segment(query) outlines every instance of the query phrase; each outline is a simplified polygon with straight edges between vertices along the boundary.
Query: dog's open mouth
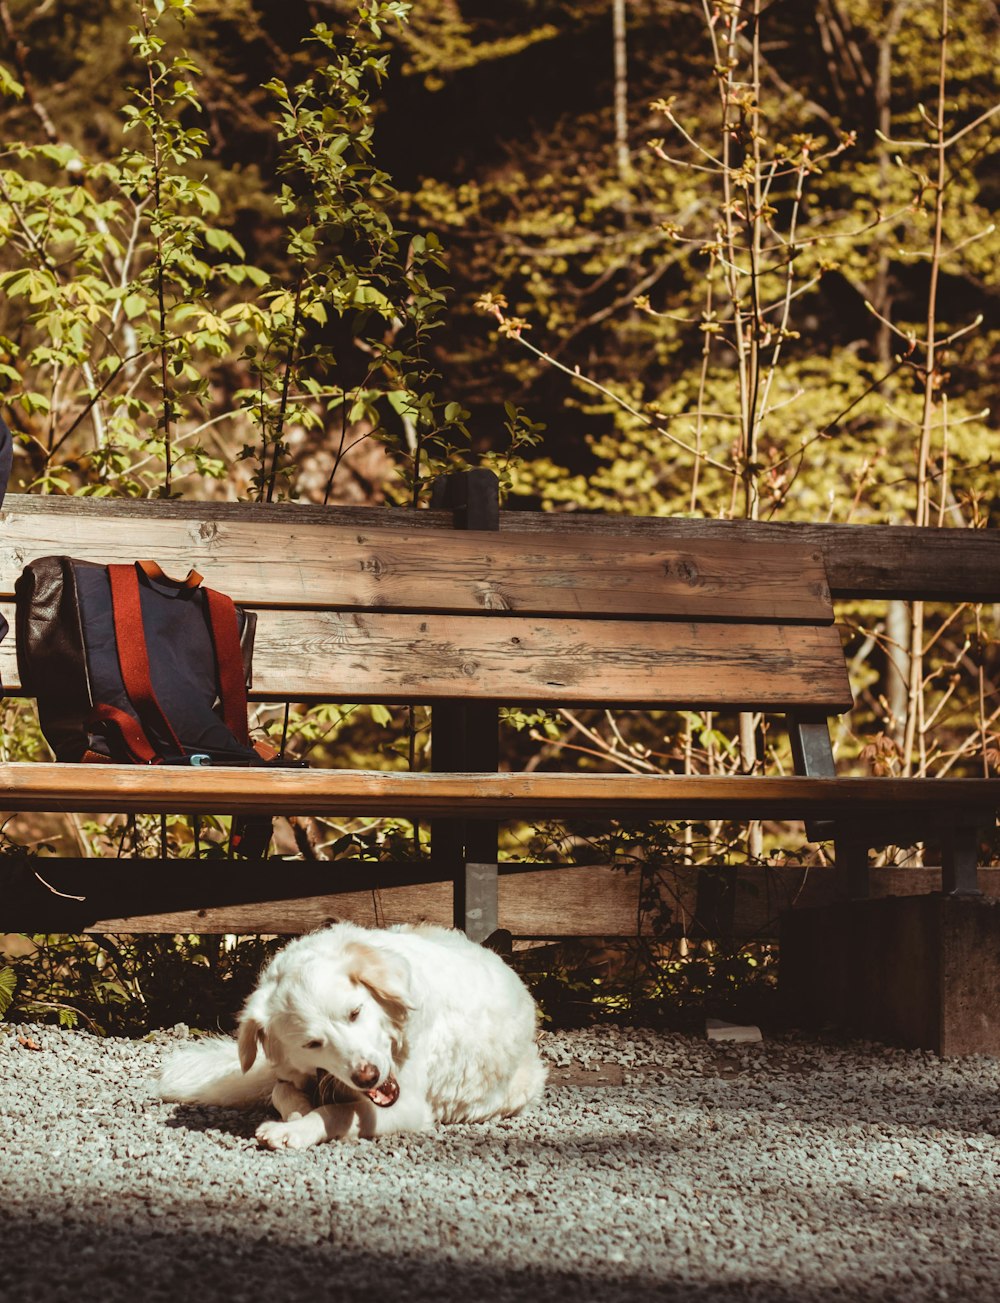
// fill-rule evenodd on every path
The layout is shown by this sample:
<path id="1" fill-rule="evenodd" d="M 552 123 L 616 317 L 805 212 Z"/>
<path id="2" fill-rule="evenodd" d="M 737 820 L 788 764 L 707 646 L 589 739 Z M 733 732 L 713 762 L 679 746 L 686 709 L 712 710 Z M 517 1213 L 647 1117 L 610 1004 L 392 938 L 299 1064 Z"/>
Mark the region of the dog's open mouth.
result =
<path id="1" fill-rule="evenodd" d="M 380 1108 L 387 1108 L 396 1103 L 400 1094 L 400 1088 L 394 1076 L 390 1074 L 380 1085 L 370 1090 L 365 1091 L 345 1083 L 320 1067 L 316 1072 L 316 1091 L 319 1102 L 348 1103 L 364 1095 Z"/>
<path id="2" fill-rule="evenodd" d="M 379 1107 L 384 1108 L 392 1106 L 399 1099 L 400 1089 L 395 1078 L 390 1074 L 380 1085 L 370 1090 L 362 1092 Z"/>

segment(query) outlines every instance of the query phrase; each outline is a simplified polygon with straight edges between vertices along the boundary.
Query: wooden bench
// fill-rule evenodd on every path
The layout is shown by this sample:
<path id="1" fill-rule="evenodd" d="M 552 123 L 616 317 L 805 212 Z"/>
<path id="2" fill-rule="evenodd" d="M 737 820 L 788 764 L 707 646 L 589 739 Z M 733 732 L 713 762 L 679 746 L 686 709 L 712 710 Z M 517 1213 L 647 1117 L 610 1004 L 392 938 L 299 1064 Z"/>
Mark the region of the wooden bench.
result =
<path id="1" fill-rule="evenodd" d="M 434 772 L 99 766 L 21 763 L 0 764 L 4 811 L 355 816 L 390 815 L 431 822 L 430 860 L 399 863 L 343 863 L 44 859 L 45 888 L 31 873 L 3 890 L 4 927 L 38 931 L 290 931 L 349 915 L 359 892 L 438 881 L 454 883 L 454 921 L 480 941 L 507 921 L 498 910 L 497 822 L 516 818 L 805 820 L 814 834 L 833 837 L 844 894 L 865 896 L 869 847 L 933 838 L 943 848 L 945 892 L 975 895 L 977 834 L 993 824 L 1000 798 L 997 780 L 908 780 L 836 777 L 827 718 L 851 708 L 852 697 L 820 547 L 786 534 L 771 540 L 739 530 L 692 531 L 677 543 L 647 534 L 619 535 L 578 520 L 568 531 L 536 518 L 524 532 L 500 524 L 492 475 L 473 471 L 445 483 L 431 512 L 218 504 L 109 501 L 8 496 L 0 517 L 0 601 L 9 604 L 20 568 L 35 556 L 60 553 L 106 562 L 154 556 L 169 573 L 194 565 L 210 584 L 259 612 L 252 699 L 259 702 L 430 703 Z M 786 716 L 797 773 L 784 777 L 576 772 L 498 772 L 497 707 L 511 705 L 755 711 Z M 7 694 L 19 693 L 12 635 L 0 650 L 0 669 Z M 550 910 L 561 909 L 557 874 L 548 873 Z M 276 902 L 299 902 L 292 926 Z"/>

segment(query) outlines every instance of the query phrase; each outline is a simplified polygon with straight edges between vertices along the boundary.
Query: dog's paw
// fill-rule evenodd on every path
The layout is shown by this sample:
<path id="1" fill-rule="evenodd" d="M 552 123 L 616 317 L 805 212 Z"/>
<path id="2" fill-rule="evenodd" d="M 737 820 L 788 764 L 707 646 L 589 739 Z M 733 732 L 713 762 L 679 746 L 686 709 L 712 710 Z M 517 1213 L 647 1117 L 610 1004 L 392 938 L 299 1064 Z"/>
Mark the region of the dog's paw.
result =
<path id="1" fill-rule="evenodd" d="M 307 1147 L 314 1142 L 310 1136 L 303 1131 L 301 1127 L 296 1125 L 297 1120 L 292 1122 L 274 1121 L 266 1121 L 258 1127 L 255 1134 L 257 1142 L 261 1147 L 273 1150 L 284 1149 L 299 1149 Z"/>

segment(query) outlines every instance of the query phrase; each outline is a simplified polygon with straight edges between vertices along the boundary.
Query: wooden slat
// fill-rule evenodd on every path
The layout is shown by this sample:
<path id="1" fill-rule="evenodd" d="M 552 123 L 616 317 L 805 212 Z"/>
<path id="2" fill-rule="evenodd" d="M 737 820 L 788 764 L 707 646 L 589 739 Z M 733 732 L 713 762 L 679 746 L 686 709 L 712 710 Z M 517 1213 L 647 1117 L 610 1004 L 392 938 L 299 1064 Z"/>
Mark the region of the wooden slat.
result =
<path id="1" fill-rule="evenodd" d="M 705 520 L 659 517 L 506 511 L 501 513 L 501 534 L 554 534 L 570 543 L 583 536 L 637 541 L 673 549 L 696 548 L 701 542 L 725 540 L 736 546 L 763 543 L 821 551 L 834 597 L 904 598 L 943 602 L 1000 600 L 1000 530 L 944 529 L 897 526 Z M 304 504 L 263 505 L 226 502 L 170 502 L 52 498 L 9 493 L 0 514 L 0 542 L 19 516 L 66 520 L 82 511 L 105 520 L 133 521 L 137 526 L 151 518 L 188 522 L 190 530 L 241 522 L 265 526 L 276 523 L 292 528 L 301 524 L 370 529 L 376 515 L 379 528 L 420 532 L 451 529 L 450 512 L 409 511 L 363 507 L 316 507 Z"/>
<path id="2" fill-rule="evenodd" d="M 170 573 L 185 574 L 192 565 L 204 574 L 207 583 L 253 606 L 536 614 L 828 622 L 833 618 L 820 552 L 790 544 L 765 544 L 748 552 L 746 545 L 707 541 L 694 550 L 613 538 L 591 540 L 552 534 L 520 536 L 442 529 L 432 533 L 380 526 L 386 512 L 371 511 L 364 529 L 278 520 L 214 521 L 174 517 L 168 508 L 151 502 L 142 516 L 107 514 L 106 504 L 91 499 L 53 512 L 19 510 L 15 495 L 0 515 L 0 596 L 11 598 L 15 580 L 29 560 L 59 553 L 108 564 L 152 556 Z"/>
<path id="3" fill-rule="evenodd" d="M 522 533 L 560 531 L 568 540 L 576 535 L 651 541 L 667 546 L 697 548 L 702 541 L 728 539 L 736 546 L 765 543 L 804 546 L 822 553 L 833 597 L 924 600 L 948 603 L 1000 601 L 1000 529 L 921 528 L 902 526 L 816 524 L 805 521 L 769 522 L 563 513 L 557 516 L 538 512 L 501 512 L 501 530 Z"/>
<path id="4" fill-rule="evenodd" d="M 259 697 L 304 693 L 315 699 L 414 701 L 453 697 L 504 702 L 552 702 L 624 706 L 675 703 L 690 708 L 736 706 L 782 708 L 800 703 L 835 714 L 853 703 L 838 632 L 830 626 L 724 626 L 700 624 L 498 618 L 488 621 L 468 617 L 266 612 L 262 614 L 255 651 L 254 690 Z"/>
<path id="5" fill-rule="evenodd" d="M 316 700 L 414 702 L 457 697 L 467 700 L 612 706 L 676 705 L 691 709 L 736 707 L 783 710 L 799 706 L 834 714 L 849 708 L 853 701 L 837 630 L 830 626 L 789 626 L 524 619 L 506 616 L 486 621 L 470 616 L 421 616 L 263 611 L 259 621 L 254 655 L 253 698 L 257 700 Z M 20 691 L 12 638 L 0 646 L 0 674 L 8 694 Z"/>
<path id="6" fill-rule="evenodd" d="M 397 526 L 405 530 L 453 529 L 453 514 L 447 510 L 414 510 L 403 508 L 338 505 L 320 506 L 307 503 L 278 503 L 266 504 L 220 500 L 176 500 L 47 496 L 12 492 L 7 494 L 0 512 L 0 524 L 5 526 L 16 516 L 34 516 L 52 519 L 94 515 L 109 520 L 131 520 L 139 527 L 152 518 L 221 524 L 245 521 L 262 525 L 278 522 L 289 526 L 304 523 L 326 527 L 331 525 L 362 529 L 371 524 L 374 512 L 388 528 Z"/>
<path id="7" fill-rule="evenodd" d="M 460 816 L 504 819 L 561 815 L 580 817 L 740 818 L 865 817 L 890 811 L 897 819 L 931 817 L 939 812 L 1000 809 L 1000 779 L 928 779 L 768 777 L 538 773 L 449 774 L 340 770 L 295 770 L 173 766 L 73 765 L 40 762 L 6 764 L 0 769 L 5 785 L 0 804 L 4 811 L 100 812 L 114 811 L 310 815 L 397 815 L 405 817 Z"/>
<path id="8" fill-rule="evenodd" d="M 258 870 L 243 864 L 227 866 L 237 888 L 230 902 L 198 905 L 199 890 L 204 901 L 206 868 L 171 860 L 165 873 L 159 861 L 151 861 L 148 875 L 141 864 L 129 866 L 128 877 L 112 862 L 86 861 L 89 879 L 71 874 L 60 861 L 46 860 L 43 873 L 61 889 L 91 896 L 81 904 L 70 903 L 78 917 L 61 916 L 58 929 L 38 923 L 47 898 L 42 888 L 34 895 L 36 914 L 11 915 L 10 896 L 6 895 L 9 927 L 23 931 L 259 933 L 295 934 L 344 919 L 370 926 L 422 922 L 451 926 L 452 884 L 432 882 L 339 891 L 316 885 L 321 874 L 339 873 L 341 865 L 280 865 Z M 606 865 L 571 866 L 511 872 L 502 864 L 499 882 L 499 924 L 517 937 L 630 936 L 651 931 L 652 918 L 639 910 L 640 877 Z M 745 940 L 777 941 L 779 915 L 787 909 L 817 907 L 840 899 L 835 871 L 813 867 L 732 865 L 735 891 L 733 917 L 725 935 Z M 941 868 L 889 866 L 871 869 L 872 897 L 920 895 L 941 889 Z M 680 920 L 689 928 L 696 910 L 694 879 L 698 869 L 681 865 L 663 872 L 678 874 Z M 1000 868 L 980 868 L 979 884 L 987 899 L 1000 899 Z M 286 883 L 291 876 L 304 894 L 292 898 Z M 311 866 L 313 895 L 299 880 Z M 260 888 L 256 898 L 247 891 L 247 880 Z M 374 879 L 386 865 L 367 866 Z M 142 882 L 149 884 L 148 898 L 142 903 Z"/>
<path id="9" fill-rule="evenodd" d="M 48 883 L 67 895 L 53 897 L 36 881 L 17 898 L 5 889 L 5 926 L 22 931 L 299 933 L 343 919 L 370 925 L 423 922 L 452 926 L 452 883 L 416 881 L 391 886 L 393 864 L 273 863 L 263 866 L 242 863 L 173 861 L 99 861 L 71 862 L 47 859 L 41 871 Z M 638 911 L 639 875 L 627 875 L 607 865 L 553 867 L 501 874 L 499 881 L 499 924 L 518 936 L 628 935 L 634 931 Z M 54 903 L 57 913 L 45 918 Z"/>
<path id="10" fill-rule="evenodd" d="M 450 883 L 435 883 L 325 896 L 176 912 L 169 914 L 98 919 L 86 932 L 169 932 L 286 934 L 305 932 L 341 919 L 371 926 L 424 922 L 450 927 L 453 923 L 452 887 Z M 518 937 L 635 936 L 640 880 L 603 865 L 585 868 L 563 868 L 499 879 L 499 925 Z M 643 934 L 651 933 L 651 920 L 644 915 Z"/>
<path id="11" fill-rule="evenodd" d="M 427 883 L 342 893 L 271 899 L 264 890 L 259 901 L 201 907 L 178 907 L 162 912 L 121 913 L 122 898 L 112 901 L 119 911 L 88 919 L 65 930 L 102 933 L 177 933 L 297 934 L 343 919 L 369 926 L 386 926 L 401 922 L 451 925 L 452 891 L 450 883 Z M 624 937 L 651 933 L 652 918 L 639 910 L 640 878 L 605 865 L 563 867 L 511 876 L 501 872 L 499 883 L 499 923 L 517 938 Z M 835 874 L 830 870 L 777 868 L 750 869 L 740 865 L 731 936 L 744 940 L 777 941 L 779 916 L 785 909 L 817 907 L 839 899 Z M 941 868 L 886 868 L 871 870 L 872 897 L 919 895 L 940 890 Z M 980 868 L 980 885 L 987 899 L 1000 899 L 1000 868 Z M 29 917 L 8 920 L 21 931 L 48 931 Z M 690 876 L 692 870 L 686 865 L 679 871 Z M 688 923 L 695 907 L 691 896 Z"/>

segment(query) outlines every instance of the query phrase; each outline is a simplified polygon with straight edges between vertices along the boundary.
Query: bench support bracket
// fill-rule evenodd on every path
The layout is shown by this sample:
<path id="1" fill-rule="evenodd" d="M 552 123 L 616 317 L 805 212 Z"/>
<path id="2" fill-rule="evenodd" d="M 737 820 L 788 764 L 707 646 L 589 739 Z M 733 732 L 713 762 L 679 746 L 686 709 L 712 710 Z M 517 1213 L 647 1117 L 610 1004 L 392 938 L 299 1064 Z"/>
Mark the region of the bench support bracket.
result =
<path id="1" fill-rule="evenodd" d="M 942 890 L 945 894 L 960 897 L 978 897 L 982 895 L 978 885 L 977 867 L 980 829 L 993 823 L 989 816 L 976 817 L 974 814 L 970 817 L 953 816 L 940 830 L 942 857 Z"/>
<path id="2" fill-rule="evenodd" d="M 806 777 L 836 777 L 836 770 L 827 718 L 801 713 L 789 713 L 787 720 L 795 773 Z M 806 820 L 806 837 L 813 842 L 831 840 L 835 834 L 834 825 L 828 821 Z"/>
<path id="3" fill-rule="evenodd" d="M 470 940 L 481 943 L 498 930 L 498 867 L 496 863 L 478 863 L 466 862 L 455 883 L 455 925 L 465 931 Z"/>

